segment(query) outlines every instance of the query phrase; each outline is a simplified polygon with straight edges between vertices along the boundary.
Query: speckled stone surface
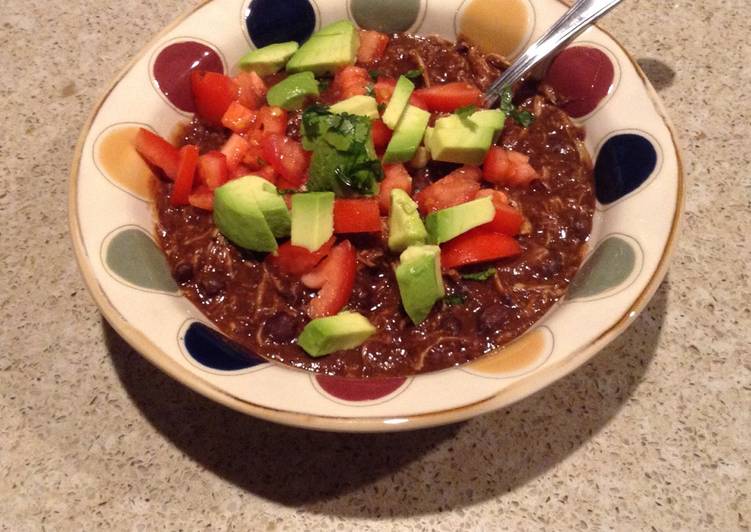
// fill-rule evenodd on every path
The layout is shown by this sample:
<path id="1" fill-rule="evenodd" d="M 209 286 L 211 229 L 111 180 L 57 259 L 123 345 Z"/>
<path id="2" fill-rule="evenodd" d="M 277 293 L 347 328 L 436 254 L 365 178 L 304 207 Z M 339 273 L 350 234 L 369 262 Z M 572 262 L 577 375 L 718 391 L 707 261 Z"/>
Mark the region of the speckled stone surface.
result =
<path id="1" fill-rule="evenodd" d="M 67 175 L 79 129 L 111 78 L 163 26 L 195 2 L 95 1 L 50 2 L 7 0 L 0 11 L 0 272 L 0 529 L 11 530 L 469 530 L 749 530 L 751 519 L 751 332 L 750 154 L 751 114 L 748 26 L 751 4 L 745 0 L 627 1 L 602 23 L 638 58 L 661 94 L 681 139 L 688 182 L 684 230 L 671 270 L 652 303 L 627 332 L 579 371 L 511 408 L 458 425 L 410 433 L 387 435 L 337 435 L 290 429 L 244 417 L 208 401 L 167 378 L 138 356 L 104 322 L 77 273 L 67 233 Z"/>

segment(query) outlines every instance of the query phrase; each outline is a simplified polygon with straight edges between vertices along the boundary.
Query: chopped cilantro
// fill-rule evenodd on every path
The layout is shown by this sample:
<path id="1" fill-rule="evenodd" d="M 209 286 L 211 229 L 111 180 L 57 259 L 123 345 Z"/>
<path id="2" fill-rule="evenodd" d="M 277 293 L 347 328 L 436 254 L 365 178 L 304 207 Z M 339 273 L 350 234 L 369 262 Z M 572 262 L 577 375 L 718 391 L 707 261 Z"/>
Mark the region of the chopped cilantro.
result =
<path id="1" fill-rule="evenodd" d="M 467 273 L 460 275 L 464 279 L 479 281 L 485 281 L 493 277 L 496 273 L 496 268 L 491 267 L 482 271 L 471 273 Z"/>
<path id="2" fill-rule="evenodd" d="M 377 183 L 382 177 L 382 168 L 374 150 L 371 134 L 371 123 L 368 118 L 347 113 L 333 114 L 325 106 L 315 105 L 305 110 L 302 116 L 302 142 L 305 149 L 313 152 L 309 170 L 308 191 L 334 191 L 338 196 L 361 195 L 373 195 L 377 189 Z"/>
<path id="3" fill-rule="evenodd" d="M 406 78 L 411 79 L 415 79 L 423 75 L 423 71 L 420 67 L 419 69 L 416 69 L 410 70 L 403 74 Z"/>
<path id="4" fill-rule="evenodd" d="M 382 114 L 385 110 L 387 106 L 385 103 L 379 103 L 377 106 L 378 112 Z"/>
<path id="5" fill-rule="evenodd" d="M 512 101 L 513 97 L 510 87 L 505 86 L 500 93 L 500 108 L 505 114 L 513 119 L 520 125 L 525 128 L 529 127 L 535 119 L 534 114 L 525 110 L 521 110 L 513 105 Z"/>
<path id="6" fill-rule="evenodd" d="M 462 119 L 467 119 L 471 115 L 477 111 L 478 109 L 476 105 L 471 104 L 466 106 L 456 109 L 455 114 L 459 116 Z"/>
<path id="7" fill-rule="evenodd" d="M 366 87 L 366 95 L 369 96 L 373 96 L 374 94 L 374 86 L 372 83 L 368 83 Z"/>
<path id="8" fill-rule="evenodd" d="M 443 298 L 444 303 L 450 306 L 463 304 L 466 300 L 466 295 L 459 293 L 448 295 Z"/>
<path id="9" fill-rule="evenodd" d="M 371 80 L 375 82 L 379 76 L 380 74 L 378 70 L 370 70 L 369 73 Z"/>

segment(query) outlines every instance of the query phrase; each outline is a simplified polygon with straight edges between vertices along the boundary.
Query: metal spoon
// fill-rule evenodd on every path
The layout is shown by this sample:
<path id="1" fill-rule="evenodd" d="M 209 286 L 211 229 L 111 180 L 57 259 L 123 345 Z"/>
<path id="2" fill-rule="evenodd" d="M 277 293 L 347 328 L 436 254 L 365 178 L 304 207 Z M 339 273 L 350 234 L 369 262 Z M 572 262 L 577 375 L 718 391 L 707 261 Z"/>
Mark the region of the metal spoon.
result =
<path id="1" fill-rule="evenodd" d="M 526 49 L 486 90 L 484 97 L 486 107 L 491 107 L 497 100 L 504 87 L 510 87 L 526 73 L 565 44 L 576 37 L 597 20 L 619 4 L 623 0 L 577 0 L 570 9 L 547 30 L 540 38 Z"/>

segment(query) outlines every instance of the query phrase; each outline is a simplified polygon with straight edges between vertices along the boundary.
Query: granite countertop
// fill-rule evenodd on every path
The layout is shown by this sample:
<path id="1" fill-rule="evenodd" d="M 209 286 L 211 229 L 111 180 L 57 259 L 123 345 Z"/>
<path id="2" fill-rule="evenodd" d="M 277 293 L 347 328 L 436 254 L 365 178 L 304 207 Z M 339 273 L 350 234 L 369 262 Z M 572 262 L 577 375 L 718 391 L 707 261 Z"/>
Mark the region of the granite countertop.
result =
<path id="1" fill-rule="evenodd" d="M 626 333 L 577 372 L 510 408 L 453 426 L 402 434 L 362 435 L 325 434 L 282 427 L 234 413 L 173 382 L 136 354 L 105 322 L 87 292 L 75 264 L 67 232 L 67 178 L 76 139 L 88 113 L 115 74 L 161 28 L 196 1 L 75 1 L 64 3 L 12 0 L 3 3 L 1 20 L 0 133 L 1 308 L 0 357 L 0 530 L 184 529 L 259 530 L 337 529 L 478 530 L 749 530 L 751 519 L 751 381 L 750 334 L 751 186 L 748 140 L 751 120 L 748 25 L 751 5 L 743 0 L 627 1 L 602 22 L 638 59 L 662 96 L 683 145 L 688 199 L 683 232 L 670 272 L 649 306 Z"/>

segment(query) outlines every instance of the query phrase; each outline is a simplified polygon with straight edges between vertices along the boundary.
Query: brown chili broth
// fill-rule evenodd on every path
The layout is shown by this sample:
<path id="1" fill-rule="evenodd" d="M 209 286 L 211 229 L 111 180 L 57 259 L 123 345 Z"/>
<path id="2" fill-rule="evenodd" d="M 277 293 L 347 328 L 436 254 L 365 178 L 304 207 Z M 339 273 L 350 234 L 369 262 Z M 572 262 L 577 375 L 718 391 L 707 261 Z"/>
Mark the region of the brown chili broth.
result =
<path id="1" fill-rule="evenodd" d="M 356 281 L 348 308 L 363 313 L 379 331 L 360 347 L 319 358 L 309 358 L 294 340 L 307 322 L 306 304 L 315 294 L 298 280 L 266 267 L 262 255 L 242 250 L 229 243 L 214 226 L 211 213 L 188 207 L 171 208 L 168 200 L 171 184 L 157 183 L 157 234 L 173 273 L 186 296 L 225 333 L 253 353 L 310 371 L 349 376 L 391 376 L 433 371 L 469 361 L 514 339 L 536 322 L 562 296 L 580 264 L 591 228 L 594 200 L 591 165 L 582 144 L 583 134 L 564 113 L 539 96 L 531 96 L 522 105 L 536 113 L 536 120 L 527 130 L 508 120 L 498 144 L 525 153 L 542 177 L 527 188 L 501 188 L 528 220 L 528 233 L 518 237 L 524 251 L 519 257 L 471 268 L 479 271 L 491 265 L 497 268 L 496 276 L 487 281 L 463 280 L 456 271 L 444 278 L 449 301 L 464 300 L 460 304 L 437 303 L 427 320 L 414 327 L 403 311 L 393 271 L 397 257 L 388 251 L 385 236 L 349 235 L 358 252 Z M 455 45 L 439 38 L 394 35 L 382 61 L 365 66 L 391 78 L 415 68 L 425 67 L 424 79 L 417 79 L 417 84 L 470 80 L 482 87 L 499 71 L 492 60 L 463 43 Z M 195 120 L 185 129 L 183 142 L 198 143 L 204 152 L 220 145 L 228 133 L 207 128 Z M 412 172 L 416 192 L 458 166 L 432 162 L 427 168 Z"/>

